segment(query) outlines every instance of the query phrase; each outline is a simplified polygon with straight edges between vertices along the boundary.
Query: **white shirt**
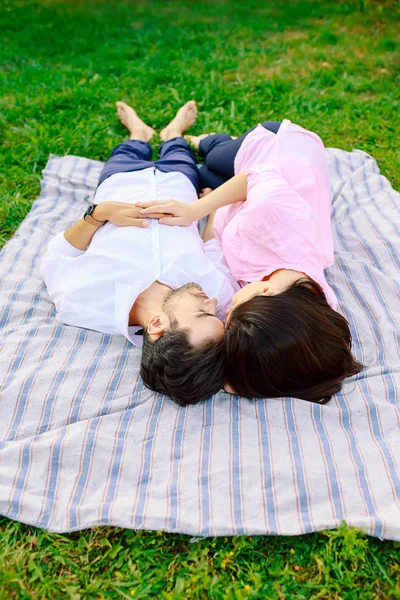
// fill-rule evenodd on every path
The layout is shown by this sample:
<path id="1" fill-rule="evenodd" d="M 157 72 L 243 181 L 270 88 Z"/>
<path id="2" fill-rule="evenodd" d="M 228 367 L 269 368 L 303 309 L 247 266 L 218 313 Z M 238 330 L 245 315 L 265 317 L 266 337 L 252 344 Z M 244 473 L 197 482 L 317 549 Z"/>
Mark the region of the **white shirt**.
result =
<path id="1" fill-rule="evenodd" d="M 128 325 L 130 311 L 137 297 L 156 281 L 176 289 L 190 282 L 195 282 L 200 285 L 207 295 L 218 299 L 217 316 L 225 321 L 225 314 L 233 296 L 240 288 L 228 269 L 219 244 L 215 239 L 204 244 L 195 223 L 188 227 L 160 225 L 158 221 L 153 219 L 149 228 L 120 227 L 107 223 L 96 231 L 87 250 L 81 252 L 66 241 L 63 232 L 56 235 L 50 242 L 41 263 L 41 273 L 57 312 L 56 318 L 62 323 L 112 334 L 121 334 L 138 347 L 142 345 L 142 336 L 136 335 L 140 327 Z M 197 200 L 197 193 L 189 179 L 179 172 L 167 173 L 149 168 L 140 171 L 116 174 L 108 178 L 98 187 L 95 197 L 96 205 L 106 200 L 131 203 L 156 199 L 175 199 L 188 204 Z"/>

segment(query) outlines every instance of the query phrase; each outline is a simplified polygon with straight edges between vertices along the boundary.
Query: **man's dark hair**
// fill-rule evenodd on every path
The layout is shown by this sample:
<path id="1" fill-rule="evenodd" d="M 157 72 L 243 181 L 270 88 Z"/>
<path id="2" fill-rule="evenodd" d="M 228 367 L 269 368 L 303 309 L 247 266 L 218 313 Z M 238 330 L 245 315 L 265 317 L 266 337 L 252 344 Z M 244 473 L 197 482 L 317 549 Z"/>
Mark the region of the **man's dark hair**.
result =
<path id="1" fill-rule="evenodd" d="M 167 331 L 154 342 L 150 341 L 144 332 L 144 336 L 141 363 L 141 376 L 146 386 L 152 390 L 168 395 L 180 405 L 194 404 L 219 391 L 223 386 L 225 382 L 224 353 L 224 344 L 223 339 L 217 342 L 213 341 L 207 342 L 198 348 L 191 346 L 188 340 L 188 334 L 186 330 L 171 329 Z"/>
<path id="2" fill-rule="evenodd" d="M 346 319 L 330 307 L 320 286 L 312 280 L 301 279 L 279 294 L 272 296 L 256 296 L 233 309 L 225 333 L 225 342 L 227 381 L 237 394 L 247 397 L 278 397 L 289 396 L 315 402 L 327 402 L 331 396 L 340 390 L 344 379 L 357 373 L 363 369 L 363 365 L 356 361 L 351 354 L 351 333 Z"/>

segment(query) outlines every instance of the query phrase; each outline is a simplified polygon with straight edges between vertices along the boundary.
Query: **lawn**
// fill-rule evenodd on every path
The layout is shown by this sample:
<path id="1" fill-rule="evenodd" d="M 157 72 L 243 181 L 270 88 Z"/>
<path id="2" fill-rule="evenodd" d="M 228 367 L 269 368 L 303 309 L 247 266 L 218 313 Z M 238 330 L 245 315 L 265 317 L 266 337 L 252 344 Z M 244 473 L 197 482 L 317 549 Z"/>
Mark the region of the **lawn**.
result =
<path id="1" fill-rule="evenodd" d="M 227 0 L 210 1 L 166 0 L 103 2 L 76 0 L 4 0 L 0 7 L 0 247 L 10 238 L 39 194 L 40 175 L 50 154 L 76 154 L 103 161 L 125 133 L 115 116 L 115 100 L 130 101 L 150 124 L 159 129 L 171 119 L 179 104 L 194 97 L 199 105 L 199 118 L 192 132 L 224 131 L 237 135 L 258 121 L 288 118 L 319 133 L 326 145 L 350 150 L 355 147 L 374 154 L 382 171 L 396 188 L 400 188 L 399 113 L 399 59 L 396 50 L 400 35 L 399 4 L 394 1 L 374 2 L 366 0 L 341 1 Z M 68 535 L 51 534 L 0 518 L 0 600 L 12 598 L 65 599 L 111 598 L 220 599 L 400 599 L 400 543 L 378 541 L 348 528 L 293 538 L 224 538 L 192 541 L 186 536 L 101 528 Z"/>

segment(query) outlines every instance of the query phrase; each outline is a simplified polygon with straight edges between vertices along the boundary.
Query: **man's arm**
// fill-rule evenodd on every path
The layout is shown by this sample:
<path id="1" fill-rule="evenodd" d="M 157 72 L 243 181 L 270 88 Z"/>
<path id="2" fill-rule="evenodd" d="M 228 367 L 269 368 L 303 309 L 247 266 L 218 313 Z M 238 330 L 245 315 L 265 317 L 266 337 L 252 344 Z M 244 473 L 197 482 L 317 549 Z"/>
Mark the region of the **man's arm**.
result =
<path id="1" fill-rule="evenodd" d="M 91 214 L 95 219 L 101 222 L 108 221 L 117 226 L 132 226 L 144 228 L 148 227 L 150 223 L 140 215 L 140 209 L 134 205 L 129 203 L 111 202 L 106 201 L 97 205 Z M 83 251 L 87 250 L 93 237 L 96 232 L 103 224 L 96 225 L 88 222 L 83 219 L 81 219 L 64 232 L 64 236 L 67 242 L 77 249 Z M 164 215 L 157 212 L 155 218 Z"/>
<path id="2" fill-rule="evenodd" d="M 83 219 L 81 219 L 64 232 L 64 236 L 67 242 L 79 250 L 86 251 L 95 233 L 102 225 L 95 225 L 87 222 Z M 97 210 L 98 206 L 92 214 L 96 213 L 94 218 L 101 220 Z"/>

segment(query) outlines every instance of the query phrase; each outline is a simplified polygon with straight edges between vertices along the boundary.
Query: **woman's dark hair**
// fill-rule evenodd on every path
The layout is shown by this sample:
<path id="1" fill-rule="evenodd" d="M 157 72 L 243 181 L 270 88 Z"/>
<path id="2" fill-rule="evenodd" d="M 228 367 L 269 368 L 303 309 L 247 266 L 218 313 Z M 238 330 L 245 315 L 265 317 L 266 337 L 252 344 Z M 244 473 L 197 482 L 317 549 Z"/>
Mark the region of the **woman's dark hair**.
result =
<path id="1" fill-rule="evenodd" d="M 226 378 L 224 366 L 224 343 L 223 339 L 217 342 L 211 341 L 198 348 L 191 346 L 188 340 L 188 333 L 184 330 L 173 329 L 166 332 L 155 342 L 150 342 L 146 333 L 144 335 L 140 372 L 145 385 L 152 390 L 168 395 L 180 405 L 194 404 L 207 397 L 218 392 L 224 385 Z"/>
<path id="2" fill-rule="evenodd" d="M 331 396 L 340 390 L 344 379 L 357 373 L 363 369 L 363 365 L 355 360 L 351 353 L 351 333 L 346 319 L 330 307 L 320 286 L 315 282 L 308 279 L 300 279 L 283 292 L 274 296 L 256 296 L 233 309 L 225 333 L 225 345 L 227 372 L 227 383 L 240 395 L 247 397 L 278 397 L 289 396 L 315 402 L 327 402 Z"/>

